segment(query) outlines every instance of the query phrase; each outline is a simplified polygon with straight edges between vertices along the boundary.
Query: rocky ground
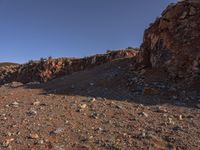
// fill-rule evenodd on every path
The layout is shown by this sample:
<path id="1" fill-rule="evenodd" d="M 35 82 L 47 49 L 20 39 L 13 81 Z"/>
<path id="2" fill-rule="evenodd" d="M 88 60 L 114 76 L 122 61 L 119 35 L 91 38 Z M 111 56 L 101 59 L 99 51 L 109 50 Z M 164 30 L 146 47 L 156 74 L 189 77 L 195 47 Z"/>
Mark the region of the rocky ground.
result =
<path id="1" fill-rule="evenodd" d="M 129 79 L 132 81 L 127 83 L 125 77 L 129 78 L 129 74 L 127 74 L 127 68 L 131 64 L 131 60 L 127 58 L 120 60 L 114 61 L 89 70 L 79 72 L 41 84 L 36 82 L 25 84 L 14 82 L 1 86 L 0 91 L 0 143 L 1 141 L 0 149 L 18 149 L 23 150 L 32 149 L 39 150 L 50 149 L 54 150 L 75 149 L 107 149 L 118 150 L 122 149 L 126 150 L 141 149 L 166 149 L 171 150 L 180 149 L 195 150 L 200 149 L 200 104 L 198 95 L 189 91 L 181 91 L 175 86 L 173 82 L 165 82 L 149 80 L 148 76 L 145 75 L 144 70 L 140 76 L 136 74 Z M 141 88 L 136 89 L 134 88 L 136 84 Z M 128 84 L 129 90 L 127 89 Z"/>

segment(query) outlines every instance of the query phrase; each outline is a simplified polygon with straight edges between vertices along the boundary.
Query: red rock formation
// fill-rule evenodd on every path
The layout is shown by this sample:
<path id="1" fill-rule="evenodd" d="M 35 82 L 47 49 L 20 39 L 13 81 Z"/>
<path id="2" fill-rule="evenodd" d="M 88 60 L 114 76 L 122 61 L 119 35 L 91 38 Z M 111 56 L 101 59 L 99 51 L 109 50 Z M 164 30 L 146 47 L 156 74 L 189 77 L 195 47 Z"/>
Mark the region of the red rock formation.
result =
<path id="1" fill-rule="evenodd" d="M 193 75 L 197 75 L 200 71 L 200 1 L 195 0 L 190 0 L 186 1 L 181 1 L 176 4 L 172 4 L 167 7 L 160 18 L 156 19 L 156 21 L 145 31 L 144 36 L 143 44 L 141 46 L 141 50 L 138 55 L 137 62 L 143 67 L 163 68 L 167 70 L 173 77 L 177 77 L 181 78 L 186 77 L 190 77 Z"/>

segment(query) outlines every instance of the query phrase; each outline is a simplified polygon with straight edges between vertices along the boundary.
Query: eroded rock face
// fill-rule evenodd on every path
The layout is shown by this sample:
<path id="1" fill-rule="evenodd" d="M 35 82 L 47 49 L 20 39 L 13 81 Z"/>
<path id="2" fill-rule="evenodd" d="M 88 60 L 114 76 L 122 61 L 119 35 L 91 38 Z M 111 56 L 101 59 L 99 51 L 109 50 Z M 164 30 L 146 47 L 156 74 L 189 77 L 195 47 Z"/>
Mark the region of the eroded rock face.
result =
<path id="1" fill-rule="evenodd" d="M 187 1 L 181 1 L 176 4 L 172 4 L 167 7 L 160 18 L 156 19 L 155 23 L 154 23 L 145 31 L 144 36 L 143 44 L 141 46 L 141 50 L 138 55 L 137 62 L 143 67 L 163 68 L 167 70 L 173 77 L 177 77 L 181 78 L 190 77 L 194 75 L 200 75 L 200 1 L 194 0 L 189 0 Z"/>
<path id="2" fill-rule="evenodd" d="M 33 82 L 45 82 L 55 78 L 70 74 L 74 72 L 80 71 L 94 67 L 114 60 L 117 59 L 129 57 L 135 57 L 138 51 L 135 49 L 131 49 L 129 50 L 110 51 L 105 54 L 101 54 L 83 58 L 67 58 L 51 59 L 53 58 L 46 59 L 42 59 L 39 61 L 31 61 L 26 64 L 20 65 L 11 66 L 3 67 L 0 68 L 0 84 L 8 83 L 11 82 L 16 81 L 24 83 Z"/>

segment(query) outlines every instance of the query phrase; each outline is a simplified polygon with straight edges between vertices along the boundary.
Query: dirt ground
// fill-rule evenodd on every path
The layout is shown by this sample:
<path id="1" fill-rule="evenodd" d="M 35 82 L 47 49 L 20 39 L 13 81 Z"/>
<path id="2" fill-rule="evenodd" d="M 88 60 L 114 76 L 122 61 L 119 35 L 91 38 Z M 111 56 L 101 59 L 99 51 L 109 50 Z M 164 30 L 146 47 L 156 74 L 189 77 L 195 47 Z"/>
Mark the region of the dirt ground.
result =
<path id="1" fill-rule="evenodd" d="M 152 77 L 153 72 L 148 75 L 145 79 L 145 72 L 136 73 L 131 76 L 127 75 L 127 71 L 129 59 L 119 60 L 88 70 L 72 74 L 43 84 L 35 83 L 22 84 L 14 82 L 10 84 L 6 84 L 0 87 L 0 149 L 25 150 L 71 150 L 132 150 L 136 149 L 153 150 L 200 150 L 200 95 L 197 91 L 191 90 L 184 90 L 176 84 L 166 80 L 159 80 L 160 75 Z"/>

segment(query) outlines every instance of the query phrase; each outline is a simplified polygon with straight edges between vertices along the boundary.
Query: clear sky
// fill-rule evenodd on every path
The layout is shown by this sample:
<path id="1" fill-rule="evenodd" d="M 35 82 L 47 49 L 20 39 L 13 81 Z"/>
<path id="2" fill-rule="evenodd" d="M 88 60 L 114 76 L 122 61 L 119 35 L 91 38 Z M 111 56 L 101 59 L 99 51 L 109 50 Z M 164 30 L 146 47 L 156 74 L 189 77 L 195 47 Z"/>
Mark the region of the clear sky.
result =
<path id="1" fill-rule="evenodd" d="M 104 52 L 110 49 L 116 49 L 127 48 L 128 46 L 139 47 L 142 41 L 144 29 L 159 16 L 165 7 L 170 3 L 177 0 L 0 0 L 0 62 L 12 62 L 23 63 L 31 59 L 39 59 L 42 57 L 54 56 L 52 57 L 80 57 Z"/>

